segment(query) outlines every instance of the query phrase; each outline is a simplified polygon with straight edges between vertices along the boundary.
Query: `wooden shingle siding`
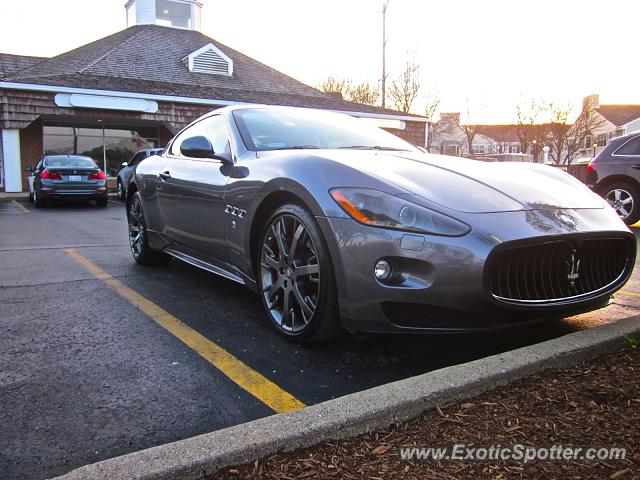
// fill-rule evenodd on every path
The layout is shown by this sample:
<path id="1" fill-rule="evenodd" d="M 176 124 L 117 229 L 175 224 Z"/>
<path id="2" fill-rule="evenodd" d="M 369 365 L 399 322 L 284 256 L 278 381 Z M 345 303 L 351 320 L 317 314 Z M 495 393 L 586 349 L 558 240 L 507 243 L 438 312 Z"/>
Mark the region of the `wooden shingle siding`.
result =
<path id="1" fill-rule="evenodd" d="M 179 130 L 195 119 L 215 109 L 215 107 L 166 102 L 158 102 L 159 107 L 157 113 L 146 113 L 70 108 L 59 107 L 54 103 L 55 94 L 49 93 L 0 89 L 0 129 L 14 128 L 23 129 L 40 117 L 71 116 L 79 118 L 90 118 L 101 119 L 106 122 L 110 120 L 118 121 L 137 120 L 155 121 L 164 124 L 174 132 Z"/>

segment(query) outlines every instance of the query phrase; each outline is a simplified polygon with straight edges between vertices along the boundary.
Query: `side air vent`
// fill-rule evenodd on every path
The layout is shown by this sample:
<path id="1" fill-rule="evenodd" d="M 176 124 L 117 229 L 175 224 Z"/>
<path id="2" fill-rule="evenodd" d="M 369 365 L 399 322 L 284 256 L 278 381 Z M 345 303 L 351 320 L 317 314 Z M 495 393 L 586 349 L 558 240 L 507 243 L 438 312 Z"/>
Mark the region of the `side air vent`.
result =
<path id="1" fill-rule="evenodd" d="M 187 56 L 182 60 L 191 72 L 230 76 L 233 76 L 233 61 L 217 47 L 210 43 Z"/>

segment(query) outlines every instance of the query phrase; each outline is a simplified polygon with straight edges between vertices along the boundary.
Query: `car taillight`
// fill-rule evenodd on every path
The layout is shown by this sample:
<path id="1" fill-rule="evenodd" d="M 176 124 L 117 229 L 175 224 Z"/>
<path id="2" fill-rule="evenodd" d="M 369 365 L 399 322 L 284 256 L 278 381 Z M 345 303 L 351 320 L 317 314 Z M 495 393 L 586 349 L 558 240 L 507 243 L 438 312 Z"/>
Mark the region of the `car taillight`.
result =
<path id="1" fill-rule="evenodd" d="M 596 170 L 597 166 L 597 163 L 594 161 L 592 161 L 588 164 L 587 169 L 587 174 L 591 174 L 592 173 Z"/>
<path id="2" fill-rule="evenodd" d="M 47 169 L 43 170 L 40 176 L 43 179 L 60 180 L 62 179 L 62 175 L 58 172 L 51 172 Z"/>
<path id="3" fill-rule="evenodd" d="M 93 173 L 88 176 L 88 179 L 93 180 L 106 179 L 106 175 L 102 170 L 98 170 L 100 171 Z"/>

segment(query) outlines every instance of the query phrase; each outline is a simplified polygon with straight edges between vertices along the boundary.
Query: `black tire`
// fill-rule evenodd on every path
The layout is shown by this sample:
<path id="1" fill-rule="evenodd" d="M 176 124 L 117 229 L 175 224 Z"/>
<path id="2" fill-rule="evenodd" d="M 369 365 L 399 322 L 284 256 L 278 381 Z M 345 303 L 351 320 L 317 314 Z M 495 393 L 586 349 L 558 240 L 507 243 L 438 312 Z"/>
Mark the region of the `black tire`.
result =
<path id="1" fill-rule="evenodd" d="M 126 197 L 126 193 L 123 185 L 120 179 L 118 177 L 116 189 L 117 197 L 121 200 L 125 200 Z"/>
<path id="2" fill-rule="evenodd" d="M 630 183 L 624 182 L 619 182 L 606 186 L 601 192 L 603 197 L 616 211 L 622 220 L 628 225 L 632 225 L 636 223 L 640 220 L 640 194 L 635 186 Z"/>
<path id="3" fill-rule="evenodd" d="M 154 250 L 150 246 L 146 234 L 146 222 L 142 205 L 142 199 L 139 192 L 135 192 L 128 203 L 127 208 L 127 215 L 129 230 L 129 240 L 130 246 L 134 260 L 139 264 L 144 265 L 165 265 L 172 259 L 168 254 Z"/>
<path id="4" fill-rule="evenodd" d="M 29 195 L 28 199 L 29 203 L 34 203 L 33 192 L 29 191 Z"/>
<path id="5" fill-rule="evenodd" d="M 37 193 L 37 190 L 34 190 L 34 206 L 37 208 L 43 208 L 47 206 L 48 206 L 48 200 L 46 199 L 40 198 Z"/>
<path id="6" fill-rule="evenodd" d="M 337 291 L 333 266 L 327 246 L 316 220 L 305 208 L 296 204 L 285 204 L 276 209 L 271 215 L 262 232 L 255 262 L 259 292 L 265 313 L 281 335 L 290 340 L 300 343 L 314 343 L 331 340 L 339 336 L 342 331 L 338 313 Z M 278 242 L 277 232 L 282 232 L 279 236 L 282 242 Z"/>
<path id="7" fill-rule="evenodd" d="M 104 197 L 103 197 L 96 199 L 96 206 L 102 208 L 103 208 L 107 207 L 108 203 L 108 197 L 106 196 Z"/>

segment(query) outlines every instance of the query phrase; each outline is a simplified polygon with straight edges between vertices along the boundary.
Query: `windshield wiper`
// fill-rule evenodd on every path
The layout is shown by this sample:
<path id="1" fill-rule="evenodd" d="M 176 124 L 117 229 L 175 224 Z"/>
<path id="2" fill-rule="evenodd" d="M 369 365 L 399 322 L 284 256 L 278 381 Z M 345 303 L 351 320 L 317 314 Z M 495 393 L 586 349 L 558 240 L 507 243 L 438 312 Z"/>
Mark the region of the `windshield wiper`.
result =
<path id="1" fill-rule="evenodd" d="M 293 146 L 286 146 L 274 148 L 268 148 L 267 151 L 279 150 L 298 149 L 319 149 L 320 147 L 313 145 L 297 145 Z"/>
<path id="2" fill-rule="evenodd" d="M 348 146 L 338 147 L 341 149 L 356 149 L 369 150 L 390 151 L 409 151 L 408 149 L 393 147 L 374 145 L 351 145 L 353 146 Z"/>

